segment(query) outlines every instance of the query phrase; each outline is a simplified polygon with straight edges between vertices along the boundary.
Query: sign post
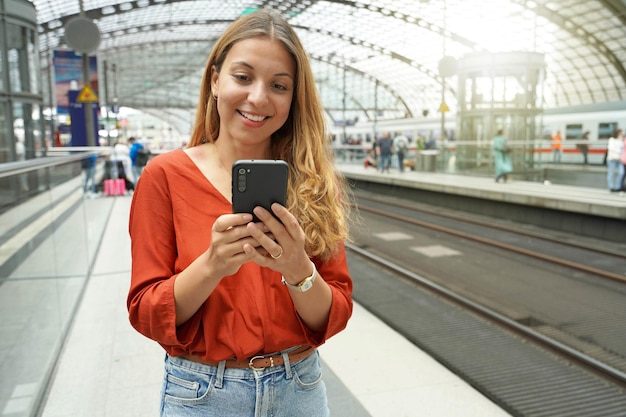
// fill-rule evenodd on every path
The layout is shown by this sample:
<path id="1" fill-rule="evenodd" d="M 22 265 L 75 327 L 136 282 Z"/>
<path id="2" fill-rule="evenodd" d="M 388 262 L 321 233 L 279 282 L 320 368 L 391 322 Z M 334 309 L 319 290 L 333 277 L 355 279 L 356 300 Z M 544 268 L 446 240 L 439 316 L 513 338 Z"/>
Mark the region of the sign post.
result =
<path id="1" fill-rule="evenodd" d="M 83 89 L 81 93 L 83 99 L 83 103 L 91 103 L 95 101 L 97 107 L 97 97 L 93 92 L 89 86 L 89 63 L 88 54 L 98 48 L 101 38 L 100 32 L 96 24 L 84 15 L 83 4 L 82 0 L 80 2 L 80 15 L 69 20 L 65 27 L 65 38 L 67 43 L 77 52 L 82 53 L 83 69 Z M 95 138 L 97 133 L 97 120 L 95 135 L 92 129 L 86 129 L 86 146 L 96 146 Z M 91 126 L 94 122 L 94 116 L 92 111 L 84 111 L 85 126 Z M 74 124 L 78 121 L 72 118 L 72 132 L 74 132 Z M 71 103 L 70 98 L 70 108 L 74 107 Z"/>
<path id="2" fill-rule="evenodd" d="M 91 92 L 92 96 L 88 93 L 84 93 L 85 87 L 81 91 L 75 90 L 68 91 L 69 107 L 71 122 L 70 128 L 72 137 L 71 146 L 96 146 L 93 142 L 90 144 L 89 140 L 96 137 L 98 130 L 98 101 L 91 88 L 87 87 Z M 88 130 L 87 126 L 92 126 Z"/>

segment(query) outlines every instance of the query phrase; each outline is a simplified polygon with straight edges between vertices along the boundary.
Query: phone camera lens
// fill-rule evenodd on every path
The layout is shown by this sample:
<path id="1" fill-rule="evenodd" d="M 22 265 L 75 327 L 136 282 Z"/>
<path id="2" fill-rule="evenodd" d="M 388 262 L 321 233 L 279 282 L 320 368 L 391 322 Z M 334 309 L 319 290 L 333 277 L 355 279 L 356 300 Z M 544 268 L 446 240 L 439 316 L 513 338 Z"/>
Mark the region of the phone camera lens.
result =
<path id="1" fill-rule="evenodd" d="M 243 168 L 239 168 L 238 172 L 241 176 L 241 174 L 245 174 L 246 172 L 247 171 Z"/>
<path id="2" fill-rule="evenodd" d="M 238 183 L 238 188 L 239 192 L 244 192 L 246 189 L 246 180 L 245 169 L 240 169 L 239 171 L 238 180 L 237 185 Z"/>

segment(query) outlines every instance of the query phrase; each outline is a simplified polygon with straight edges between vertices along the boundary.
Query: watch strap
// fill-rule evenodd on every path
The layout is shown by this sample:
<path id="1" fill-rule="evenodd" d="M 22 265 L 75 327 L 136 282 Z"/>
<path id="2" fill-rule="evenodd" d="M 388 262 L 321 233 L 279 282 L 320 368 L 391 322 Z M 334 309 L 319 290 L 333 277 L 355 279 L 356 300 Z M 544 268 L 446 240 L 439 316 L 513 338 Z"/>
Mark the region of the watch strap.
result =
<path id="1" fill-rule="evenodd" d="M 308 291 L 311 287 L 316 278 L 317 272 L 315 264 L 311 260 L 311 263 L 313 270 L 310 276 L 307 277 L 298 283 L 294 285 L 289 283 L 285 280 L 284 275 L 281 279 L 282 284 L 292 289 L 300 292 L 304 292 Z"/>

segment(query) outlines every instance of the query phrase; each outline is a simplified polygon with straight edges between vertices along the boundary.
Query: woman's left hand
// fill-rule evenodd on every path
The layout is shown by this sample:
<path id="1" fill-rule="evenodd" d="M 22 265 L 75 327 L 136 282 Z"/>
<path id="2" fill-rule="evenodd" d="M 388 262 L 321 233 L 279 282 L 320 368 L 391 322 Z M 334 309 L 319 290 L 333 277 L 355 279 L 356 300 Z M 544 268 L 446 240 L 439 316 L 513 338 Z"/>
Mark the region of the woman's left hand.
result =
<path id="1" fill-rule="evenodd" d="M 250 234 L 261 246 L 256 248 L 250 243 L 244 244 L 244 252 L 258 265 L 269 268 L 282 274 L 285 281 L 290 284 L 296 285 L 313 273 L 317 274 L 305 250 L 305 233 L 294 216 L 282 205 L 275 203 L 270 207 L 280 221 L 265 209 L 256 206 L 254 213 L 260 219 L 262 223 L 250 223 L 246 225 Z M 323 332 L 327 326 L 332 302 L 332 290 L 321 276 L 306 293 L 293 290 L 288 291 L 300 318 L 310 329 L 316 332 Z"/>
<path id="2" fill-rule="evenodd" d="M 311 264 L 308 256 L 304 248 L 305 244 L 305 235 L 296 218 L 282 205 L 275 203 L 270 207 L 274 213 L 280 220 L 276 219 L 271 213 L 259 206 L 254 209 L 254 213 L 263 223 L 248 223 L 247 227 L 250 234 L 262 245 L 257 248 L 249 244 L 244 244 L 244 251 L 250 256 L 252 261 L 262 266 L 270 268 L 282 274 L 288 282 L 298 282 L 310 274 Z"/>

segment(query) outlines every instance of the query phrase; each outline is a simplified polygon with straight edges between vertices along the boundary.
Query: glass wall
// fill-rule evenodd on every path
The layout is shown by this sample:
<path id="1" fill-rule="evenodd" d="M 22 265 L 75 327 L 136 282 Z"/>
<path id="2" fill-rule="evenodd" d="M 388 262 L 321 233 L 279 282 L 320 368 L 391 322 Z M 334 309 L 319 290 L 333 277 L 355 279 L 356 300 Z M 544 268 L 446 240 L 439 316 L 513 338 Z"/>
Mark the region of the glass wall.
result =
<path id="1" fill-rule="evenodd" d="M 68 156 L 52 161 L 39 157 L 45 154 L 42 117 L 42 98 L 35 7 L 28 0 L 0 0 L 0 318 L 0 412 L 1 416 L 29 417 L 34 415 L 42 398 L 86 280 L 111 202 L 83 199 L 80 156 Z"/>
<path id="2" fill-rule="evenodd" d="M 538 129 L 540 117 L 543 112 L 542 103 L 545 60 L 543 54 L 527 52 L 507 52 L 505 53 L 479 53 L 469 54 L 459 59 L 458 72 L 458 84 L 459 110 L 457 116 L 457 123 L 460 127 L 459 136 L 460 141 L 475 142 L 475 148 L 468 146 L 462 150 L 458 149 L 456 155 L 456 166 L 464 170 L 491 169 L 491 163 L 485 163 L 490 160 L 492 139 L 500 129 L 507 138 L 507 144 L 514 149 L 511 155 L 516 171 L 523 172 L 536 165 L 534 147 L 534 143 L 539 134 Z"/>
<path id="3" fill-rule="evenodd" d="M 36 12 L 32 3 L 26 0 L 0 0 L 0 163 L 34 158 L 45 154 L 45 148 L 41 112 L 43 100 L 41 89 L 38 46 L 37 41 Z"/>
<path id="4" fill-rule="evenodd" d="M 46 158 L 4 164 L 0 164 L 0 318 L 0 416 L 33 417 L 46 392 L 48 383 L 90 273 L 115 198 L 85 199 L 80 155 L 56 156 L 53 162 Z M 97 172 L 102 172 L 103 165 L 100 161 Z M 39 189 L 29 188 L 36 183 Z"/>
<path id="5" fill-rule="evenodd" d="M 13 134 L 16 140 L 24 144 L 25 154 L 25 159 L 30 159 L 36 157 L 42 156 L 43 151 L 42 144 L 43 139 L 40 107 L 38 103 L 17 101 L 13 101 Z M 19 152 L 15 160 L 20 160 Z"/>
<path id="6" fill-rule="evenodd" d="M 36 94 L 39 92 L 38 71 L 38 62 L 36 54 L 35 33 L 33 29 L 7 22 L 5 26 L 5 34 L 7 50 L 8 70 L 11 91 L 16 92 L 28 92 Z"/>
<path id="7" fill-rule="evenodd" d="M 0 94 L 7 91 L 6 82 L 5 83 L 6 73 L 6 66 L 5 61 L 8 61 L 4 58 L 7 56 L 6 51 L 6 35 L 3 29 L 3 20 L 0 20 L 0 37 Z M 4 10 L 3 3 L 0 3 L 0 14 L 4 16 Z"/>
<path id="8" fill-rule="evenodd" d="M 14 154 L 15 150 L 13 136 L 12 137 L 11 121 L 10 123 L 11 118 L 7 99 L 0 96 L 0 163 L 16 160 L 19 159 Z"/>

